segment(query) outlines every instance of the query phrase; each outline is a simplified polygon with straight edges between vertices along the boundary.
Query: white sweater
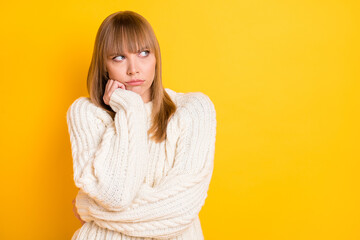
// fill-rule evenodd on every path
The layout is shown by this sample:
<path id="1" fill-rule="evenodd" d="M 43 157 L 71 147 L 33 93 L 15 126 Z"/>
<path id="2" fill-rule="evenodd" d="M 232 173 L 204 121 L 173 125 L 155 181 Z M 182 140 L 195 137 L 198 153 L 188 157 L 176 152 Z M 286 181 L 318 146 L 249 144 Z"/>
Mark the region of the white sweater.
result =
<path id="1" fill-rule="evenodd" d="M 74 233 L 72 240 L 118 239 L 125 240 L 145 239 L 198 240 L 204 239 L 198 215 L 205 202 L 214 166 L 215 140 L 217 122 L 215 108 L 209 97 L 201 92 L 179 93 L 168 88 L 164 88 L 178 108 L 167 125 L 167 139 L 161 143 L 156 143 L 149 138 L 147 131 L 151 125 L 152 102 L 144 103 L 140 95 L 131 91 L 117 88 L 111 96 L 110 106 L 116 113 L 114 121 L 106 111 L 93 104 L 88 97 L 78 97 L 67 110 L 67 121 L 70 138 L 73 161 L 74 181 L 79 190 L 76 199 L 76 206 L 81 217 L 86 223 Z"/>

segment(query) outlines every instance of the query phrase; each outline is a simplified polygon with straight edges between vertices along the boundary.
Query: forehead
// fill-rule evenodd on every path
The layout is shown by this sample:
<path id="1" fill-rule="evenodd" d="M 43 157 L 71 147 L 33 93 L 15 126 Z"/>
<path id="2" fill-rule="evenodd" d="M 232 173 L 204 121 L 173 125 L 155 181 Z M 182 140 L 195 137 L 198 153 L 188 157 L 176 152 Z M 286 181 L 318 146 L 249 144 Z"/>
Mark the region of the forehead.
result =
<path id="1" fill-rule="evenodd" d="M 149 49 L 154 50 L 154 45 L 150 37 L 143 33 L 134 31 L 112 31 L 104 40 L 104 51 L 105 55 L 109 55 L 129 53 L 135 53 L 141 50 L 145 49 Z"/>

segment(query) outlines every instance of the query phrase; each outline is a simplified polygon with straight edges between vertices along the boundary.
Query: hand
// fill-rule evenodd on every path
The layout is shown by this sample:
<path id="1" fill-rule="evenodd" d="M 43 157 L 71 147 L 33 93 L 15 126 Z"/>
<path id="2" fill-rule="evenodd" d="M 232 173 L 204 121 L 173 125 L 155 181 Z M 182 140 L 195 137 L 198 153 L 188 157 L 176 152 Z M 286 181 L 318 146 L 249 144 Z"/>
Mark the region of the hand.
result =
<path id="1" fill-rule="evenodd" d="M 82 225 L 86 222 L 84 221 L 80 218 L 80 216 L 77 211 L 76 204 L 75 206 L 76 202 L 76 200 L 75 198 L 72 202 L 73 206 L 73 211 L 75 215 L 80 221 Z"/>
<path id="2" fill-rule="evenodd" d="M 121 88 L 125 90 L 127 90 L 126 89 L 125 85 L 120 82 L 115 80 L 109 79 L 106 84 L 105 91 L 103 98 L 105 104 L 109 105 L 110 99 L 110 98 L 112 94 L 117 88 Z"/>

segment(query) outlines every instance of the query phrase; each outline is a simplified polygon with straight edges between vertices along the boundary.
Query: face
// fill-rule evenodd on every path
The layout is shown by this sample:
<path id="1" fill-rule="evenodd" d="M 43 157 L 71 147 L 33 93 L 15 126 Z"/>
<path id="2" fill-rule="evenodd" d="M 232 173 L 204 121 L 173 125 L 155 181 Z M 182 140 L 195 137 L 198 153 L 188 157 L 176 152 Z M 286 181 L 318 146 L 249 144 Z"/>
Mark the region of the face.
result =
<path id="1" fill-rule="evenodd" d="M 140 95 L 145 103 L 151 100 L 151 86 L 153 82 L 155 75 L 155 71 L 156 59 L 154 53 L 149 50 L 145 49 L 140 51 L 136 53 L 131 53 L 127 51 L 120 55 L 116 55 L 108 56 L 106 60 L 106 68 L 109 74 L 109 78 L 120 82 L 124 84 L 126 89 L 137 93 Z M 132 79 L 133 80 L 143 80 L 140 82 L 131 83 Z"/>

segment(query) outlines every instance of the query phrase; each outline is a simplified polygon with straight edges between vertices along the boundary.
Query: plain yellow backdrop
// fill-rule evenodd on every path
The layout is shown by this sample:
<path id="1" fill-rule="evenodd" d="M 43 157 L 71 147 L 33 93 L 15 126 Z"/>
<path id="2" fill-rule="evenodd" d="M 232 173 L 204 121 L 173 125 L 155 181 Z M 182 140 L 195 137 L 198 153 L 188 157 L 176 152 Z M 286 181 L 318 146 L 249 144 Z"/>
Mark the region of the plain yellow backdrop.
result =
<path id="1" fill-rule="evenodd" d="M 208 1 L 181 0 L 143 1 L 88 0 L 76 1 L 2 1 L 0 10 L 1 28 L 1 56 L 0 60 L 1 86 L 1 129 L 0 174 L 1 190 L 0 239 L 69 239 L 81 223 L 73 215 L 71 202 L 77 192 L 73 179 L 71 152 L 65 114 L 71 103 L 80 96 L 87 96 L 86 78 L 97 30 L 105 16 L 120 10 L 130 10 L 140 13 L 151 23 L 160 42 L 163 64 L 163 85 L 178 92 L 201 91 L 209 96 L 215 104 L 218 124 L 215 157 L 215 168 L 207 199 L 200 213 L 205 240 L 233 239 L 256 240 L 301 240 L 305 239 L 348 240 L 360 239 L 359 146 L 359 62 L 359 1 L 300 0 L 292 1 L 278 0 L 238 1 L 234 0 Z"/>

